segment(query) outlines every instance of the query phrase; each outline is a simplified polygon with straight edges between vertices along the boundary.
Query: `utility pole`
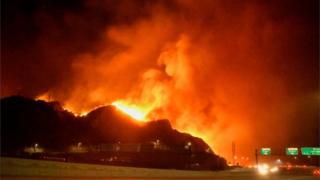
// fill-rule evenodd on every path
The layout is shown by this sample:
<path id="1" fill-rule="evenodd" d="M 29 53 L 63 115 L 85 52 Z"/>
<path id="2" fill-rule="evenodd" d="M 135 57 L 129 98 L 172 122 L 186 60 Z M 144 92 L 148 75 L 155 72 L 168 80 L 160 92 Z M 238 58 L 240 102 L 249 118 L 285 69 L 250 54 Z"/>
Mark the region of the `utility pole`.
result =
<path id="1" fill-rule="evenodd" d="M 258 167 L 258 149 L 255 149 L 255 154 L 256 164 Z"/>
<path id="2" fill-rule="evenodd" d="M 232 143 L 232 153 L 233 165 L 237 164 L 236 163 L 235 161 L 236 151 L 235 143 L 233 140 Z"/>

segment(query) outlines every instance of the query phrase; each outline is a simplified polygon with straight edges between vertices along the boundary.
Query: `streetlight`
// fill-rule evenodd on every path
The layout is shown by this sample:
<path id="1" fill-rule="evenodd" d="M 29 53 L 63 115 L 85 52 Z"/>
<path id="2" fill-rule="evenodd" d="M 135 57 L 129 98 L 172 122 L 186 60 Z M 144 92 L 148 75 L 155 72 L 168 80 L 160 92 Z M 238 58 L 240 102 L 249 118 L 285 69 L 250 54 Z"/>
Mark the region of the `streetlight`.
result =
<path id="1" fill-rule="evenodd" d="M 154 143 L 153 141 L 154 149 L 156 149 L 160 148 L 160 140 L 158 138 Z"/>
<path id="2" fill-rule="evenodd" d="M 81 148 L 82 144 L 81 142 L 78 142 L 77 146 L 78 152 Z"/>
<path id="3" fill-rule="evenodd" d="M 36 152 L 39 145 L 40 144 L 36 143 L 34 145 L 34 152 Z"/>
<path id="4" fill-rule="evenodd" d="M 186 148 L 184 149 L 191 150 L 192 143 L 191 142 L 187 142 L 187 144 L 183 147 Z"/>

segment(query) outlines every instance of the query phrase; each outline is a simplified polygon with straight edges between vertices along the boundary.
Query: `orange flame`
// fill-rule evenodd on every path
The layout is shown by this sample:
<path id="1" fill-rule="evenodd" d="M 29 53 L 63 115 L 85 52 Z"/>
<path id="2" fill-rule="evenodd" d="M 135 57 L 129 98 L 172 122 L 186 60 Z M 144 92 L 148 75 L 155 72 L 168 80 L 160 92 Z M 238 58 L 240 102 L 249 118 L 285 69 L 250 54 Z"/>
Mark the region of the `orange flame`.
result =
<path id="1" fill-rule="evenodd" d="M 74 109 L 73 106 L 68 104 L 64 104 L 62 108 L 66 111 L 70 112 L 76 116 L 86 116 L 88 113 L 88 111 L 80 111 L 80 112 Z M 47 102 L 50 102 L 55 101 L 50 95 L 47 91 L 46 93 L 40 95 L 36 97 L 35 96 L 35 100 L 39 100 Z"/>
<path id="2" fill-rule="evenodd" d="M 41 100 L 47 102 L 48 102 L 52 101 L 51 97 L 48 92 L 41 94 L 34 98 L 37 100 Z"/>
<path id="3" fill-rule="evenodd" d="M 127 102 L 122 100 L 119 100 L 112 103 L 112 105 L 116 107 L 118 109 L 127 114 L 133 118 L 138 121 L 147 121 L 147 119 L 146 118 L 150 110 L 146 107 L 140 107 L 134 104 L 131 104 Z"/>
<path id="4" fill-rule="evenodd" d="M 186 132 L 203 139 L 208 142 L 214 152 L 219 154 L 228 155 L 228 152 L 225 151 L 236 135 L 241 134 L 242 138 L 245 136 L 246 129 L 237 123 L 233 126 L 228 126 L 234 117 L 228 112 L 219 103 L 223 104 L 222 100 L 211 94 L 213 90 L 207 82 L 196 79 L 201 73 L 194 68 L 195 61 L 192 61 L 193 53 L 190 49 L 192 45 L 188 36 L 182 35 L 177 42 L 169 44 L 159 55 L 157 61 L 157 67 L 149 67 L 140 72 L 137 81 L 132 81 L 131 76 L 127 76 L 123 79 L 118 78 L 118 72 L 113 69 L 118 68 L 128 70 L 121 63 L 125 58 L 121 56 L 115 58 L 114 64 L 97 67 L 89 64 L 86 60 L 93 57 L 83 57 L 84 60 L 79 61 L 75 64 L 75 68 L 90 70 L 85 78 L 89 78 L 92 85 L 75 87 L 67 98 L 63 95 L 54 96 L 55 100 L 62 100 L 64 109 L 78 116 L 84 116 L 93 109 L 103 105 L 110 104 L 139 122 L 143 122 L 155 119 L 169 119 L 172 127 L 182 132 Z M 223 88 L 215 87 L 215 94 L 221 98 L 225 92 Z M 45 94 L 37 97 L 37 99 L 48 100 L 52 100 L 48 94 Z M 108 87 L 112 87 L 109 92 L 103 87 L 110 81 L 114 81 L 116 84 L 109 84 Z M 101 82 L 96 77 L 100 75 L 108 77 Z M 128 82 L 123 81 L 135 82 L 130 90 Z M 104 74 L 95 74 L 97 71 Z M 83 93 L 86 89 L 87 93 Z M 222 92 L 222 95 L 217 94 Z M 217 136 L 223 133 L 223 135 Z"/>
<path id="5" fill-rule="evenodd" d="M 85 116 L 90 112 L 87 111 L 81 111 L 79 112 L 73 109 L 72 106 L 68 105 L 64 105 L 62 108 L 66 111 L 70 112 L 76 116 L 80 117 Z"/>

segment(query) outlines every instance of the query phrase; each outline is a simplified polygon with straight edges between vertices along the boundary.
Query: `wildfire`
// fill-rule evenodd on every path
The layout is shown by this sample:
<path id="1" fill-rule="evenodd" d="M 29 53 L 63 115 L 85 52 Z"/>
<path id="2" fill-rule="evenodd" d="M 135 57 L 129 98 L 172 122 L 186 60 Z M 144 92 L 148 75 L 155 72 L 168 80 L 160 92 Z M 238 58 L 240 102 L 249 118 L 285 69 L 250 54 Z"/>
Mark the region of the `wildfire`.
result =
<path id="1" fill-rule="evenodd" d="M 194 63 L 203 61 L 193 61 L 193 55 L 191 49 L 193 47 L 188 36 L 182 35 L 176 43 L 171 43 L 159 54 L 156 67 L 147 68 L 142 71 L 134 84 L 129 84 L 133 82 L 129 77 L 122 79 L 123 83 L 119 84 L 118 70 L 114 71 L 115 67 L 122 69 L 122 60 L 122 56 L 115 56 L 114 66 L 104 65 L 100 67 L 92 66 L 93 71 L 89 74 L 85 74 L 86 82 L 95 83 L 85 88 L 86 92 L 84 94 L 84 86 L 77 87 L 69 98 L 61 100 L 52 93 L 46 93 L 39 96 L 35 99 L 40 99 L 45 101 L 60 100 L 65 110 L 71 112 L 76 116 L 84 116 L 89 112 L 101 106 L 113 105 L 120 111 L 128 115 L 138 122 L 143 122 L 165 118 L 169 120 L 173 128 L 201 138 L 210 144 L 212 150 L 216 152 L 223 152 L 226 156 L 225 150 L 234 138 L 234 134 L 244 134 L 239 125 L 235 128 L 227 126 L 233 119 L 229 112 L 225 111 L 225 107 L 219 105 L 221 100 L 214 95 L 220 92 L 224 98 L 224 89 L 213 93 L 212 90 L 216 88 L 211 87 L 211 83 L 207 84 L 207 80 L 202 81 L 200 77 L 207 77 L 208 74 L 200 74 L 208 71 L 197 71 L 194 67 Z M 91 58 L 86 56 L 74 67 L 87 70 L 88 68 L 88 63 L 86 58 Z M 106 81 L 100 81 L 99 76 L 108 77 Z M 131 73 L 130 68 L 124 67 L 125 72 Z M 96 72 L 111 73 L 111 74 L 95 74 Z M 110 90 L 104 89 L 105 86 L 110 88 Z M 222 133 L 224 136 L 217 136 Z M 132 85 L 132 89 L 127 89 Z"/>
<path id="2" fill-rule="evenodd" d="M 70 112 L 76 116 L 86 116 L 88 113 L 88 111 L 79 111 L 81 112 L 74 110 L 74 109 L 71 105 L 65 104 L 64 104 L 62 108 L 66 111 Z M 50 102 L 55 101 L 50 95 L 47 91 L 46 93 L 40 95 L 36 97 L 35 96 L 35 100 L 39 100 L 47 102 Z"/>
<path id="3" fill-rule="evenodd" d="M 68 106 L 64 106 L 63 109 L 66 111 L 70 112 L 76 116 L 80 117 L 85 116 L 88 114 L 88 111 L 84 111 L 78 112 L 72 109 L 72 108 Z"/>
<path id="4" fill-rule="evenodd" d="M 44 93 L 34 98 L 37 100 L 41 100 L 46 102 L 50 102 L 51 100 L 51 95 L 50 97 L 49 93 Z"/>
<path id="5" fill-rule="evenodd" d="M 113 106 L 127 114 L 136 120 L 141 121 L 146 121 L 146 117 L 148 113 L 149 112 L 147 108 L 138 107 L 137 105 L 124 102 L 119 100 L 112 103 Z"/>

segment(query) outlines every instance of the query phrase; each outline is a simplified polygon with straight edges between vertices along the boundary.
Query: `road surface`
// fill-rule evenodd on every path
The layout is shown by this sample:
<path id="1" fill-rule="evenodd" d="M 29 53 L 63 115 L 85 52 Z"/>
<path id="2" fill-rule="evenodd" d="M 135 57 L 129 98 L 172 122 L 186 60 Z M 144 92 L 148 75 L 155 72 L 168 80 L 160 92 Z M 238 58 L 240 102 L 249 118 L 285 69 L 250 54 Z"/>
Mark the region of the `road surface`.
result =
<path id="1" fill-rule="evenodd" d="M 313 168 L 309 167 L 303 168 L 293 168 L 289 170 L 284 168 L 274 173 L 270 173 L 263 175 L 259 174 L 256 169 L 241 168 L 223 171 L 194 171 L 172 170 L 166 170 L 142 168 L 124 167 L 85 164 L 56 162 L 34 160 L 30 160 L 10 158 L 1 158 L 1 179 L 8 180 L 51 180 L 58 179 L 69 180 L 73 179 L 88 180 L 108 179 L 109 180 L 113 179 L 118 180 L 146 180 L 150 179 L 155 180 L 162 180 L 181 179 L 186 180 L 190 179 L 203 180 L 215 179 L 224 180 L 251 180 L 259 179 L 263 180 L 267 179 L 278 180 L 315 180 L 320 178 L 312 175 Z"/>

